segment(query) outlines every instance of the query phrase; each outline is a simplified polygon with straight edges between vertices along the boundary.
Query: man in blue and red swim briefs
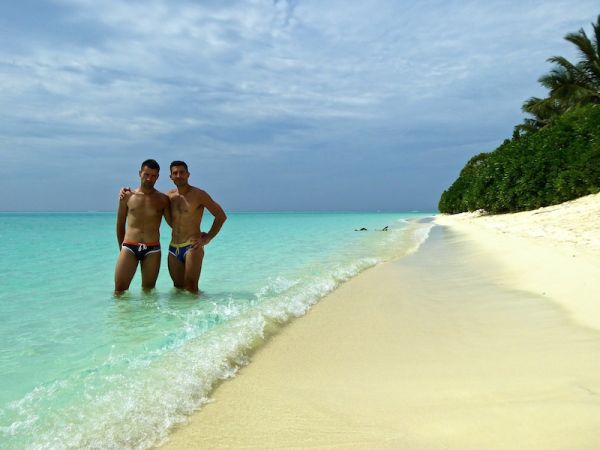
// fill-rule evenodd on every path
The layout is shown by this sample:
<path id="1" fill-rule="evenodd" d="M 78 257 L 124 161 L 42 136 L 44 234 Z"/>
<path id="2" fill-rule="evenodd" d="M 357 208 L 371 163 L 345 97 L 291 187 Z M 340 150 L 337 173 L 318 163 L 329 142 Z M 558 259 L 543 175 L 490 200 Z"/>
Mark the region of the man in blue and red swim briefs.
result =
<path id="1" fill-rule="evenodd" d="M 155 160 L 150 159 L 143 162 L 139 172 L 140 180 L 140 187 L 125 193 L 119 202 L 116 230 L 119 252 L 115 270 L 115 294 L 120 294 L 128 289 L 137 269 L 138 262 L 141 266 L 142 286 L 145 291 L 154 288 L 159 273 L 161 253 L 159 228 L 163 216 L 167 219 L 167 224 L 171 222 L 169 199 L 167 195 L 159 192 L 154 187 L 159 175 L 160 166 Z"/>

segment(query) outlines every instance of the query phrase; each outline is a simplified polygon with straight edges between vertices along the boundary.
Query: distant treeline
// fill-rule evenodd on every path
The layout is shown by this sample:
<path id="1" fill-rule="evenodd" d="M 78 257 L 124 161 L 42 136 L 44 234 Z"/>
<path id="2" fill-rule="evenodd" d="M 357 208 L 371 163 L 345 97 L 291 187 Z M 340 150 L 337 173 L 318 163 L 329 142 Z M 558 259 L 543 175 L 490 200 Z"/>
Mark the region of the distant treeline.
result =
<path id="1" fill-rule="evenodd" d="M 593 25 L 594 39 L 590 40 L 583 29 L 567 35 L 565 39 L 577 46 L 581 59 L 574 65 L 561 56 L 548 59 L 556 65 L 550 73 L 540 78 L 540 83 L 549 90 L 547 98 L 530 98 L 523 104 L 523 111 L 530 115 L 522 124 L 516 126 L 512 139 L 508 139 L 495 151 L 474 156 L 462 170 L 457 180 L 442 195 L 438 207 L 441 212 L 451 214 L 482 209 L 491 213 L 502 213 L 533 209 L 562 202 L 600 191 L 600 14 Z"/>

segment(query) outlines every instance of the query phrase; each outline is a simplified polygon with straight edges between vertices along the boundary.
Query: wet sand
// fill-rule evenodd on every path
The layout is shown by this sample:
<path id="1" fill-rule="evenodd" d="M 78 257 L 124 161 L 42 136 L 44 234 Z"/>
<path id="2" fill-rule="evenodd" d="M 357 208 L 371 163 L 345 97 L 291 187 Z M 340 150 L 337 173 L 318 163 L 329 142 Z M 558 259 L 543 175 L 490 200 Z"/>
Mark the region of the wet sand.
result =
<path id="1" fill-rule="evenodd" d="M 600 441 L 600 329 L 600 308 L 591 301 L 578 301 L 592 290 L 600 293 L 600 275 L 592 280 L 600 265 L 593 248 L 577 253 L 526 236 L 511 236 L 471 223 L 464 217 L 440 221 L 418 253 L 371 269 L 348 282 L 313 307 L 306 316 L 293 321 L 256 351 L 250 364 L 214 391 L 213 402 L 202 408 L 188 423 L 174 432 L 165 448 L 312 448 L 489 449 L 595 449 Z M 513 259 L 502 255 L 514 251 L 521 250 Z M 529 264 L 536 269 L 523 271 Z"/>

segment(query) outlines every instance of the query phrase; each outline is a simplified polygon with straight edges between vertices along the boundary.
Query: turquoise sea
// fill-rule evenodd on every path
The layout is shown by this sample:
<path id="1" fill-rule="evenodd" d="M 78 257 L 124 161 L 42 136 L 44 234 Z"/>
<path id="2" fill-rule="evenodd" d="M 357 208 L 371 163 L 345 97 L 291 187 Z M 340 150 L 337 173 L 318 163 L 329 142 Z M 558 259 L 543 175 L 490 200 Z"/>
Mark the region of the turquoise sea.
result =
<path id="1" fill-rule="evenodd" d="M 0 213 L 0 238 L 3 242 L 0 263 L 0 448 L 149 448 L 163 441 L 170 430 L 207 402 L 215 382 L 235 376 L 237 368 L 248 363 L 247 353 L 262 342 L 269 324 L 281 324 L 304 314 L 314 304 L 345 281 L 373 265 L 411 253 L 427 238 L 431 224 L 417 220 L 433 214 L 419 213 L 232 213 L 218 237 L 206 249 L 200 298 L 173 290 L 165 260 L 171 230 L 164 223 L 160 233 L 164 256 L 156 290 L 143 294 L 138 273 L 129 292 L 117 300 L 113 295 L 114 264 L 118 253 L 114 213 Z M 211 224 L 212 216 L 205 217 L 203 229 Z M 354 231 L 364 226 L 368 231 Z M 387 225 L 390 231 L 379 231 Z"/>

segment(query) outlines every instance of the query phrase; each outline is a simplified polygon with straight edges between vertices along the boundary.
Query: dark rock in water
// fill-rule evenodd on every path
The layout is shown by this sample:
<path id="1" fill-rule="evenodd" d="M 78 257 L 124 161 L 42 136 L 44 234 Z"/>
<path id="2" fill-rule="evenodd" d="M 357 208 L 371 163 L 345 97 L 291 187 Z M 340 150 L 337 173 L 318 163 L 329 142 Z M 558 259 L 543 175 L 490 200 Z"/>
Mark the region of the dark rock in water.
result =
<path id="1" fill-rule="evenodd" d="M 367 228 L 363 228 L 365 227 L 358 229 L 353 230 L 356 231 L 368 231 Z"/>
<path id="2" fill-rule="evenodd" d="M 388 231 L 388 226 L 386 226 L 380 231 Z"/>

